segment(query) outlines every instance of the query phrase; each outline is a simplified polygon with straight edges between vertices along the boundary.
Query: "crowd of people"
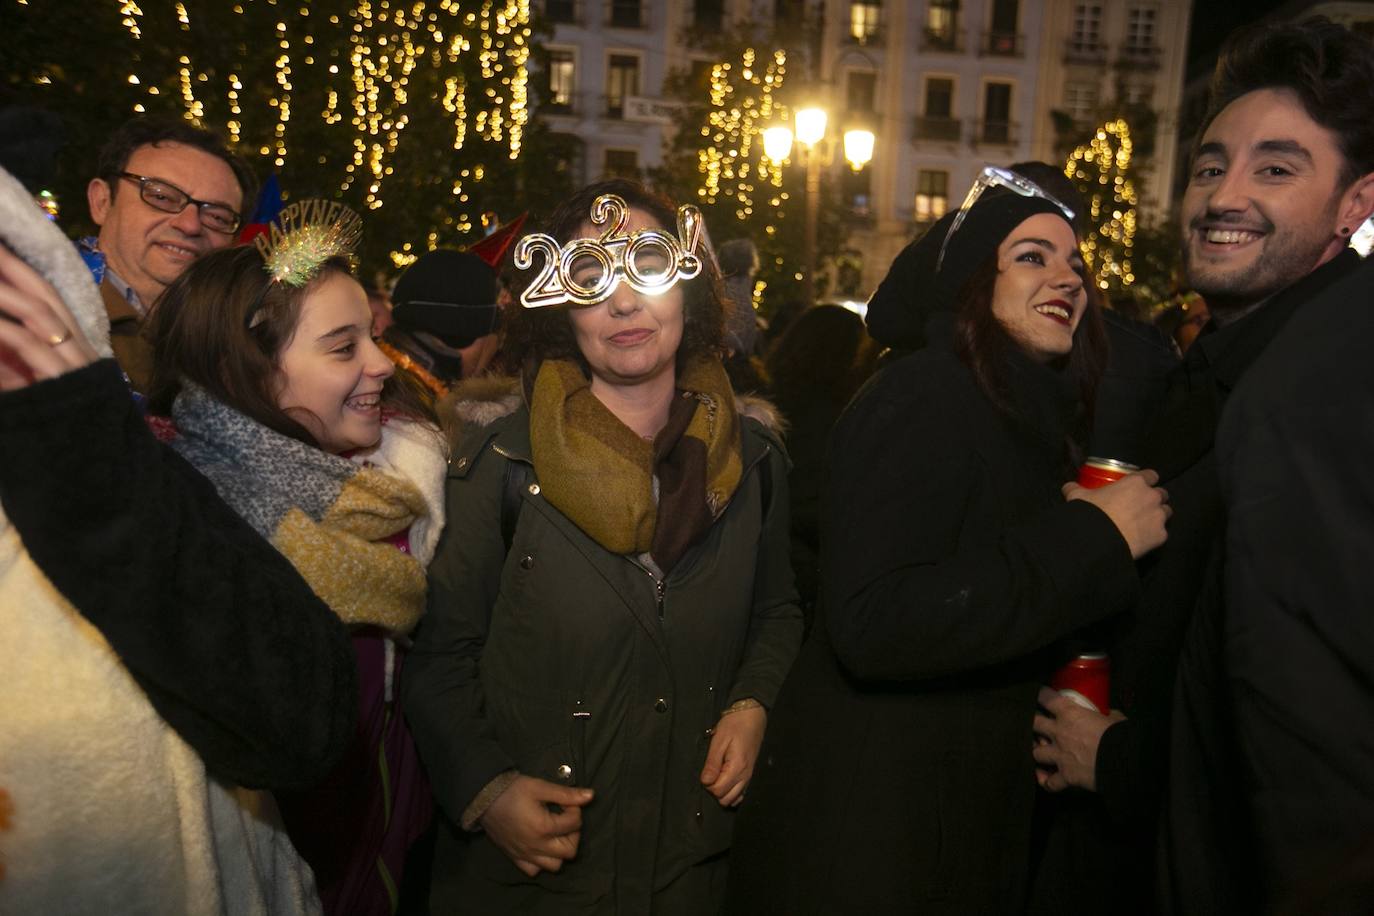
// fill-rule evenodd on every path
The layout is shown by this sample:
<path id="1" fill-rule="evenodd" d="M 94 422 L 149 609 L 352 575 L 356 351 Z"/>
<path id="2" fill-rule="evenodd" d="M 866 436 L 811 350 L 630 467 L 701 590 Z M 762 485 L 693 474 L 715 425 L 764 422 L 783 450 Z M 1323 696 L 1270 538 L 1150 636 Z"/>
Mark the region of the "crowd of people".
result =
<path id="1" fill-rule="evenodd" d="M 1348 242 L 1374 211 L 1374 46 L 1325 18 L 1239 31 L 1222 51 L 1180 214 L 1190 304 L 1164 333 L 1116 314 L 1089 278 L 1080 250 L 1086 208 L 1062 173 L 1043 162 L 984 168 L 967 197 L 899 254 L 861 319 L 838 305 L 813 306 L 765 345 L 748 303 L 758 252 L 744 239 L 713 247 L 699 211 L 620 178 L 574 192 L 522 237 L 423 255 L 386 294 L 358 281 L 353 254 L 364 221 L 339 203 L 298 199 L 255 239 L 239 234 L 257 188 L 251 173 L 215 135 L 140 117 L 111 135 L 88 188 L 95 235 L 73 245 L 5 171 L 0 177 L 0 914 L 376 914 L 1355 914 L 1374 908 L 1374 631 L 1374 496 L 1362 465 L 1374 430 L 1374 276 Z M 1046 685 L 1067 661 L 1107 657 L 1112 672 L 1106 705 Z M 1107 457 L 1131 471 L 1098 489 L 1074 482 L 1083 463 Z"/>

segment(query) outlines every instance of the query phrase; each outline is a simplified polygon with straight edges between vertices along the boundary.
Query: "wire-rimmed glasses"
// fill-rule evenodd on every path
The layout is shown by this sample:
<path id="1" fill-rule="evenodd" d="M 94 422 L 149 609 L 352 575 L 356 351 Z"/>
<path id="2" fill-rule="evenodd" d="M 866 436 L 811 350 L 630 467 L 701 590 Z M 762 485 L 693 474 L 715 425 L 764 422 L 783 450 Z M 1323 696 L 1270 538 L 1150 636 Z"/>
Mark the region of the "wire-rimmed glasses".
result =
<path id="1" fill-rule="evenodd" d="M 206 229 L 226 234 L 233 234 L 241 224 L 241 215 L 225 204 L 204 201 L 193 198 L 180 189 L 164 180 L 121 171 L 116 177 L 138 183 L 141 200 L 159 211 L 173 214 L 180 213 L 188 204 L 197 206 L 199 220 Z"/>

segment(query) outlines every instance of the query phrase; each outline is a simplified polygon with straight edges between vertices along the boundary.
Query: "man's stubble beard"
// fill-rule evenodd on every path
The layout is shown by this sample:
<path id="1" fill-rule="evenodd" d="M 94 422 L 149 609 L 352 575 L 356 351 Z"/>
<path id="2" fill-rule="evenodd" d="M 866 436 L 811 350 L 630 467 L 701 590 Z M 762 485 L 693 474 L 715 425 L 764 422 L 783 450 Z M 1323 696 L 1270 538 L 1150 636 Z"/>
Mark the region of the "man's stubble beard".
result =
<path id="1" fill-rule="evenodd" d="M 1269 298 L 1287 288 L 1313 271 L 1329 243 L 1329 239 L 1285 239 L 1281 233 L 1271 233 L 1264 238 L 1257 258 L 1247 265 L 1229 269 L 1218 269 L 1210 275 L 1199 276 L 1193 261 L 1192 234 L 1184 250 L 1184 268 L 1190 286 L 1204 298 L 1215 321 L 1220 325 L 1225 325 L 1244 315 Z"/>

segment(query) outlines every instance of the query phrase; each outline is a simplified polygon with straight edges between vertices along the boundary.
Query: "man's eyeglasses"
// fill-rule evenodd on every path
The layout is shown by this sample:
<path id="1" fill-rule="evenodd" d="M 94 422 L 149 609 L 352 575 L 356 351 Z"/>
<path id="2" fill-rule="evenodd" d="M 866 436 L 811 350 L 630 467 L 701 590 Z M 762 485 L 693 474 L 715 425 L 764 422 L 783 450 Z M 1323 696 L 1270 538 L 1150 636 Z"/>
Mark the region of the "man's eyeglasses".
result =
<path id="1" fill-rule="evenodd" d="M 936 266 L 938 272 L 951 239 L 959 228 L 970 210 L 985 191 L 994 187 L 1001 187 L 1025 197 L 1037 197 L 1045 200 L 1058 208 L 1069 222 L 1073 222 L 1075 214 L 1071 208 L 1030 180 L 1010 170 L 994 166 L 987 166 L 981 171 L 952 222 L 942 243 Z"/>
<path id="2" fill-rule="evenodd" d="M 173 185 L 163 180 L 120 171 L 116 177 L 138 183 L 141 200 L 159 211 L 173 214 L 180 213 L 188 205 L 196 205 L 201 225 L 210 230 L 226 234 L 233 234 L 241 225 L 241 217 L 236 211 L 224 204 L 208 202 L 195 199 Z"/>

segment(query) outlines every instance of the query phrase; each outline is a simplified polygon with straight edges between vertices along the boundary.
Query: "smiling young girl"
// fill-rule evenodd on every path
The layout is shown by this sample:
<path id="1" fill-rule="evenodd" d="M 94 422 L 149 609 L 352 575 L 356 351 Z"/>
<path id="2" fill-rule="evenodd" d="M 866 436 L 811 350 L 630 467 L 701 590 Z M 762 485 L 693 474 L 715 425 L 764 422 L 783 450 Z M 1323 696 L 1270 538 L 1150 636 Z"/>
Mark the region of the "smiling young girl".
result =
<path id="1" fill-rule="evenodd" d="M 286 556 L 317 593 L 353 631 L 360 686 L 359 730 L 354 744 L 325 785 L 306 795 L 277 797 L 291 838 L 314 871 L 326 913 L 390 913 L 406 850 L 430 818 L 429 791 L 392 693 L 405 654 L 397 646 L 417 624 L 425 604 L 426 569 L 443 523 L 442 484 L 446 462 L 441 440 L 427 407 L 393 379 L 394 367 L 370 337 L 371 316 L 365 292 L 349 271 L 348 248 L 335 223 L 280 233 L 269 252 L 243 246 L 214 252 L 190 266 L 159 301 L 149 324 L 156 358 L 149 407 L 173 418 L 178 435 L 173 446 L 214 483 L 223 498 Z"/>

